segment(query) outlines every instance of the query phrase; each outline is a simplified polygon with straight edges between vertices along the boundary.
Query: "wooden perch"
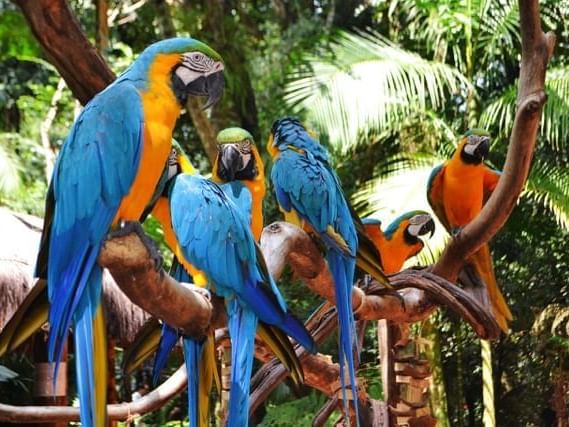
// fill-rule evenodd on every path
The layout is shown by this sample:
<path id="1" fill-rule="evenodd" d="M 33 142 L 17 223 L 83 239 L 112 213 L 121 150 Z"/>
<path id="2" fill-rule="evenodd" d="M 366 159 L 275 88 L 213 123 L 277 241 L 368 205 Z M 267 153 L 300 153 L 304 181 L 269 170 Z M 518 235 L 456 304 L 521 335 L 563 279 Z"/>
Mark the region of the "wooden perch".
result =
<path id="1" fill-rule="evenodd" d="M 137 234 L 132 233 L 123 237 L 115 237 L 105 242 L 99 257 L 99 264 L 103 267 L 107 268 L 123 292 L 136 304 L 148 312 L 172 326 L 180 329 L 187 335 L 198 338 L 206 336 L 212 326 L 213 306 L 211 301 L 201 292 L 179 283 L 161 270 L 156 270 L 154 261 Z"/>
<path id="2" fill-rule="evenodd" d="M 470 323 L 480 338 L 493 338 L 499 336 L 498 327 L 493 318 L 476 300 L 457 286 L 427 271 L 419 270 L 407 270 L 390 277 L 390 282 L 398 291 L 398 295 L 386 293 L 384 287 L 373 282 L 367 291 L 355 286 L 352 291 L 353 309 L 358 320 L 378 320 L 383 319 L 408 323 L 424 320 L 440 305 L 446 305 Z M 283 222 L 276 222 L 264 228 L 261 238 L 261 247 L 267 261 L 267 265 L 273 277 L 279 278 L 286 264 L 290 266 L 296 278 L 300 279 L 315 293 L 325 298 L 332 303 L 335 303 L 333 279 L 320 252 L 308 234 L 301 229 L 291 224 Z"/>
<path id="3" fill-rule="evenodd" d="M 545 34 L 541 28 L 538 0 L 520 0 L 520 25 L 522 44 L 522 58 L 518 86 L 517 109 L 506 159 L 498 185 L 479 215 L 451 240 L 440 259 L 434 266 L 432 272 L 454 283 L 466 259 L 492 238 L 508 219 L 516 203 L 526 181 L 530 168 L 542 110 L 546 99 L 544 87 L 546 67 L 553 53 L 556 37 L 552 32 Z"/>
<path id="4" fill-rule="evenodd" d="M 178 370 L 156 389 L 139 399 L 133 402 L 107 405 L 107 412 L 110 420 L 129 420 L 135 416 L 139 416 L 158 409 L 182 391 L 185 387 L 187 380 L 187 376 L 185 366 L 181 366 Z M 72 421 L 80 421 L 79 407 L 51 406 L 18 406 L 8 405 L 0 403 L 0 422 L 15 423 L 46 423 Z"/>

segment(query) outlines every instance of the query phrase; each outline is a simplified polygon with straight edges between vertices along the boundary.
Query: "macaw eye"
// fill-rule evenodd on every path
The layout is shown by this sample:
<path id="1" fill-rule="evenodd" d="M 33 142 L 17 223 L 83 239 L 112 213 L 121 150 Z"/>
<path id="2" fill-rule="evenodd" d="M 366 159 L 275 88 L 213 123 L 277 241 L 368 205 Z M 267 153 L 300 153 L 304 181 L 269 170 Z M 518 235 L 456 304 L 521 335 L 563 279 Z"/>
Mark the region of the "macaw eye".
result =
<path id="1" fill-rule="evenodd" d="M 248 154 L 252 151 L 252 147 L 251 141 L 248 140 L 242 141 L 239 146 L 239 151 L 243 154 Z"/>

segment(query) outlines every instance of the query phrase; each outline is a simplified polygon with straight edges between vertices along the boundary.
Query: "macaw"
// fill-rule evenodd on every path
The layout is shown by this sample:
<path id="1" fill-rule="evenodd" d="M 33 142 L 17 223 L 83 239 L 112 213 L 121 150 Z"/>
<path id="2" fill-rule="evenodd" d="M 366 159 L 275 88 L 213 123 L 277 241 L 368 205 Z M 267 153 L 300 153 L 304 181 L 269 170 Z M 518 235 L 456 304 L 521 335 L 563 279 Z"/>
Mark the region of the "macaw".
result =
<path id="1" fill-rule="evenodd" d="M 430 176 L 427 187 L 427 194 L 429 202 L 437 216 L 448 232 L 454 235 L 475 218 L 478 214 L 498 183 L 500 173 L 486 166 L 483 161 L 489 152 L 490 144 L 490 137 L 486 131 L 478 129 L 468 130 L 460 142 L 452 157 L 444 163 L 434 168 Z M 467 260 L 467 264 L 472 265 L 480 278 L 485 283 L 496 321 L 504 332 L 508 332 L 508 322 L 513 318 L 510 310 L 496 282 L 489 246 L 485 244 Z"/>
<path id="2" fill-rule="evenodd" d="M 190 425 L 207 425 L 208 403 L 213 378 L 218 379 L 213 354 L 215 340 L 196 340 L 184 336 L 184 350 L 190 381 L 187 385 L 195 387 L 189 392 Z M 151 321 L 145 325 L 125 354 L 126 371 L 131 372 L 158 347 L 155 359 L 153 381 L 157 382 L 159 372 L 166 363 L 168 355 L 180 336 L 177 330 L 165 324 L 161 327 L 157 321 Z M 170 206 L 166 196 L 154 200 L 153 213 L 164 229 L 166 242 L 176 254 L 176 261 L 171 273 L 178 281 L 189 282 L 193 281 L 179 264 L 183 264 L 195 274 L 193 282 L 204 288 L 207 284 L 207 278 L 193 267 L 184 257 L 176 238 L 176 234 L 171 225 L 170 216 Z M 258 326 L 258 334 L 268 345 L 290 372 L 293 380 L 297 383 L 303 382 L 302 367 L 287 336 L 277 327 L 264 323 L 261 319 Z M 222 185 L 222 188 L 228 197 L 236 203 L 248 222 L 254 221 L 251 210 L 255 209 L 262 210 L 262 192 L 260 203 L 255 203 L 246 185 L 237 181 Z M 185 156 L 179 155 L 173 149 L 173 155 L 170 159 L 169 166 L 163 175 L 162 183 L 180 173 L 196 173 Z M 200 357 L 205 344 L 206 356 Z M 164 191 L 164 186 L 159 186 L 159 191 Z M 262 223 L 262 211 L 258 217 Z M 220 147 L 220 158 L 224 152 Z M 235 162 L 239 161 L 239 157 L 234 157 Z M 221 164 L 218 157 L 216 165 Z M 236 142 L 244 142 L 241 138 Z M 260 156 L 255 158 L 261 162 Z M 199 386 L 200 394 L 196 394 Z M 256 195 L 260 192 L 251 191 Z M 225 131 L 219 133 L 222 137 Z M 243 130 L 252 139 L 249 133 Z M 262 162 L 260 171 L 262 175 Z M 206 361 L 200 364 L 200 360 Z M 264 191 L 264 180 L 262 184 Z"/>
<path id="3" fill-rule="evenodd" d="M 88 103 L 75 122 L 59 154 L 47 196 L 45 221 L 36 270 L 38 277 L 47 277 L 48 295 L 50 301 L 48 351 L 49 360 L 55 362 L 56 373 L 70 325 L 74 325 L 76 371 L 82 424 L 87 427 L 106 425 L 106 336 L 101 299 L 101 282 L 102 270 L 97 263 L 98 254 L 109 231 L 120 229 L 124 232 L 130 231 L 148 204 L 170 151 L 173 127 L 189 95 L 209 96 L 208 106 L 220 99 L 223 89 L 223 64 L 219 55 L 207 45 L 191 38 L 176 38 L 158 42 L 146 48 L 127 70 Z"/>
<path id="4" fill-rule="evenodd" d="M 16 311 L 9 320 L 0 333 L 0 357 L 7 353 L 12 351 L 18 347 L 23 343 L 35 332 L 48 321 L 49 303 L 46 277 L 38 279 L 30 290 Z M 164 189 L 167 182 L 173 175 L 181 167 L 184 172 L 192 171 L 193 168 L 186 157 L 180 158 L 180 166 L 175 156 L 165 167 L 149 204 L 139 219 L 142 224 L 151 212 Z M 135 363 L 137 366 L 146 358 L 142 356 L 147 352 L 142 351 L 137 355 L 144 358 Z M 151 335 L 152 328 L 150 326 L 151 322 L 146 323 L 146 331 Z M 155 340 L 157 346 L 159 338 L 159 332 Z M 180 147 L 174 139 L 173 146 Z M 177 153 L 174 149 L 173 154 Z M 145 332 L 141 331 L 141 335 Z M 146 337 L 143 341 L 147 341 Z"/>
<path id="5" fill-rule="evenodd" d="M 339 352 L 340 376 L 345 409 L 348 410 L 344 364 L 347 363 L 350 386 L 353 396 L 357 396 L 357 387 L 353 349 L 356 344 L 354 318 L 352 308 L 352 290 L 358 247 L 358 235 L 353 212 L 345 198 L 338 178 L 330 165 L 327 150 L 307 132 L 296 118 L 284 118 L 274 122 L 268 142 L 268 150 L 274 161 L 271 174 L 271 178 L 279 207 L 285 214 L 286 220 L 309 228 L 321 238 L 328 250 L 326 257 L 335 285 L 335 293 L 339 324 Z M 377 267 L 374 274 L 382 283 L 389 284 L 381 269 Z M 380 257 L 372 243 L 370 246 L 376 253 L 375 257 L 369 259 L 369 265 L 376 264 Z M 357 422 L 359 426 L 359 412 L 356 398 L 354 399 Z"/>
<path id="6" fill-rule="evenodd" d="M 397 218 L 383 231 L 381 228 L 381 221 L 373 218 L 363 218 L 362 221 L 365 231 L 376 246 L 381 255 L 383 270 L 386 274 L 393 274 L 399 272 L 406 260 L 418 254 L 423 249 L 424 244 L 420 237 L 430 232 L 432 237 L 435 230 L 435 224 L 430 214 L 419 210 L 404 213 Z"/>
<path id="7" fill-rule="evenodd" d="M 259 241 L 264 226 L 263 207 L 263 201 L 266 193 L 264 167 L 262 159 L 251 134 L 243 128 L 234 127 L 225 129 L 218 133 L 217 140 L 219 152 L 216 158 L 212 172 L 212 179 L 219 184 L 229 183 L 233 182 L 236 189 L 243 187 L 247 189 L 251 199 L 251 206 L 243 205 L 244 212 L 250 212 L 251 230 L 256 240 Z M 225 187 L 222 184 L 222 188 L 231 188 L 231 186 Z"/>
<path id="8" fill-rule="evenodd" d="M 246 426 L 248 422 L 248 408 L 249 388 L 254 350 L 254 339 L 258 320 L 281 329 L 310 351 L 315 352 L 315 343 L 303 324 L 290 313 L 272 278 L 266 269 L 262 254 L 250 230 L 250 222 L 234 203 L 218 185 L 196 174 L 179 174 L 169 184 L 167 205 L 170 213 L 170 225 L 176 240 L 176 256 L 188 270 L 204 275 L 211 290 L 225 299 L 232 347 L 231 396 L 229 404 L 228 426 Z M 165 234 L 167 241 L 169 232 Z"/>

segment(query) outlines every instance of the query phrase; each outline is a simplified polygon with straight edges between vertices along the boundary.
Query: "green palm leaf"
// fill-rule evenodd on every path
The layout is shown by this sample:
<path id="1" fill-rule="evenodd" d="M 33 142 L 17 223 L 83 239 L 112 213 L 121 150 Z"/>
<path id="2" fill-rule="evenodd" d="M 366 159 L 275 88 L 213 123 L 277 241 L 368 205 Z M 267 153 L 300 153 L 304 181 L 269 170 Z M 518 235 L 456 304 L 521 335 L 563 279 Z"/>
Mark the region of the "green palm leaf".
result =
<path id="1" fill-rule="evenodd" d="M 568 149 L 569 123 L 569 66 L 555 67 L 548 72 L 546 78 L 546 92 L 548 96 L 548 101 L 545 105 L 540 126 L 540 135 L 546 143 L 556 150 L 564 150 Z M 491 103 L 482 115 L 480 121 L 480 127 L 498 129 L 502 137 L 508 136 L 511 131 L 515 117 L 515 111 L 517 92 L 517 82 L 506 90 L 502 96 Z"/>
<path id="2" fill-rule="evenodd" d="M 569 230 L 569 169 L 536 158 L 527 181 L 526 187 L 522 195 L 543 206 L 552 212 L 560 226 Z"/>
<path id="3" fill-rule="evenodd" d="M 403 49 L 378 34 L 356 34 L 342 33 L 332 47 L 334 59 L 310 58 L 311 71 L 298 70 L 290 77 L 291 81 L 287 86 L 285 99 L 290 106 L 305 109 L 311 122 L 327 133 L 333 146 L 343 152 L 356 145 L 360 134 L 376 129 L 386 130 L 394 127 L 403 118 L 429 108 L 438 109 L 448 101 L 449 95 L 469 86 L 468 81 L 455 69 L 443 63 L 426 60 L 418 55 Z"/>

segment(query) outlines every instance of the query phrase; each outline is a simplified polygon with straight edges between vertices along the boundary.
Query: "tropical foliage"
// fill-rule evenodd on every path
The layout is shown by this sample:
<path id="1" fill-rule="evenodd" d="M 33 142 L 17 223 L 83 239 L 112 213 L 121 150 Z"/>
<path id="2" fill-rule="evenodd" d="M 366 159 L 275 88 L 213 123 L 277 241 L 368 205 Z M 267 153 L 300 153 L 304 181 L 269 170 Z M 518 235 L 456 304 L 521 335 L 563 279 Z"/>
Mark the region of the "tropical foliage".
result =
<path id="1" fill-rule="evenodd" d="M 97 30 L 95 7 L 108 7 L 109 28 L 107 45 L 98 44 L 114 71 L 120 72 L 147 44 L 175 33 L 196 35 L 216 47 L 227 60 L 228 93 L 209 119 L 216 126 L 240 125 L 249 129 L 262 147 L 273 119 L 295 113 L 313 127 L 330 149 L 345 190 L 363 212 L 379 217 L 385 224 L 408 209 L 428 209 L 424 189 L 431 168 L 451 155 L 462 132 L 473 126 L 488 128 L 493 138 L 490 163 L 498 169 L 503 163 L 516 105 L 520 37 L 517 0 L 392 0 L 362 1 L 259 0 L 251 2 L 200 0 L 155 1 L 69 0 L 82 27 L 95 43 Z M 497 276 L 515 315 L 511 333 L 493 344 L 497 425 L 545 425 L 554 387 L 567 378 L 567 335 L 561 333 L 569 300 L 569 64 L 568 1 L 545 0 L 541 2 L 544 26 L 557 34 L 559 42 L 546 79 L 548 102 L 544 111 L 533 168 L 518 207 L 492 244 Z M 68 88 L 59 89 L 60 76 L 45 58 L 16 5 L 4 0 L 0 2 L 0 206 L 41 215 L 47 183 L 46 175 L 78 109 Z M 442 309 L 433 321 L 439 352 L 448 413 L 440 425 L 480 426 L 482 414 L 480 354 L 478 342 L 470 328 Z M 284 425 L 291 420 L 306 426 L 325 400 L 322 396 L 307 389 L 296 390 L 283 385 L 254 417 L 262 425 Z M 0 358 L 1 402 L 28 403 L 31 398 L 31 362 L 26 354 Z M 198 166 L 205 172 L 211 167 L 198 134 L 188 118 L 182 118 L 175 135 Z M 363 373 L 375 398 L 380 396 L 376 333 L 369 327 L 362 357 Z M 309 314 L 319 301 L 307 297 L 303 288 L 291 281 L 284 288 L 286 298 L 299 314 Z M 182 396 L 160 412 L 146 417 L 148 425 L 182 417 L 186 398 Z M 436 235 L 419 259 L 422 264 L 432 263 L 447 237 L 440 226 Z M 148 383 L 148 368 L 131 381 L 133 390 Z M 279 218 L 271 197 L 266 204 L 267 221 Z M 161 231 L 152 222 L 147 230 L 159 240 Z M 336 345 L 328 341 L 320 351 L 332 353 Z"/>

